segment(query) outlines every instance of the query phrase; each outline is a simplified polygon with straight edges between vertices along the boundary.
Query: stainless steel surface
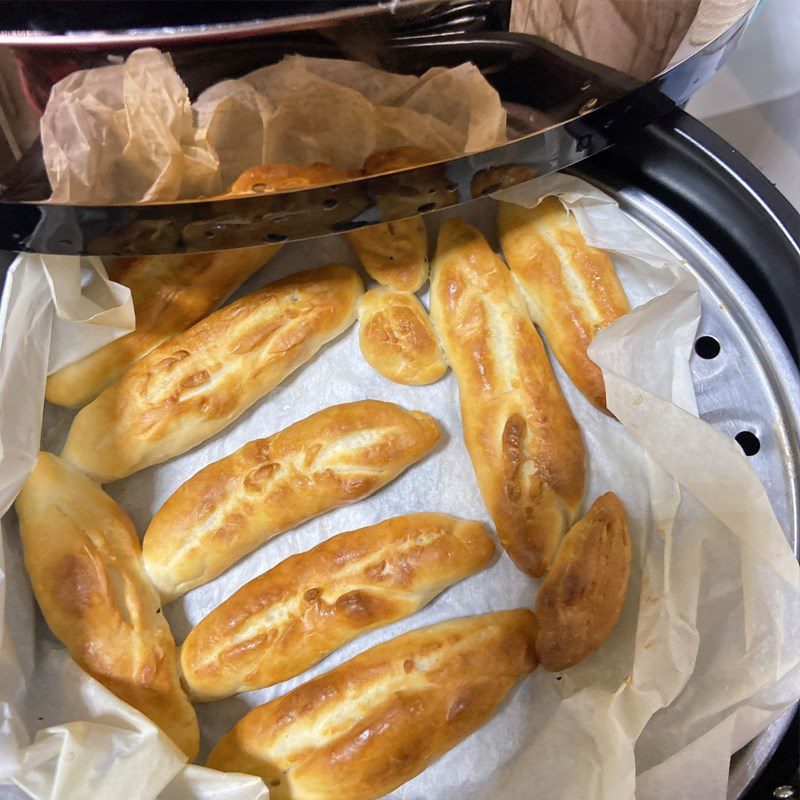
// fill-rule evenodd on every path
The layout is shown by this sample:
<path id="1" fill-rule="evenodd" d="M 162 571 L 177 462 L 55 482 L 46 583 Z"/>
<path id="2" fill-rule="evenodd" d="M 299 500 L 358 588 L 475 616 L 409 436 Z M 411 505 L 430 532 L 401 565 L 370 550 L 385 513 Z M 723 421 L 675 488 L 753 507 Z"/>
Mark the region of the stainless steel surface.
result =
<path id="1" fill-rule="evenodd" d="M 57 253 L 112 253 L 202 251 L 309 237 L 461 202 L 486 191 L 560 169 L 601 150 L 655 120 L 682 103 L 714 74 L 753 12 L 754 0 L 721 0 L 713 5 L 691 0 L 453 0 L 448 3 L 401 3 L 364 15 L 345 8 L 348 17 L 302 18 L 270 19 L 270 35 L 235 39 L 210 26 L 199 40 L 169 45 L 177 67 L 193 95 L 212 83 L 273 62 L 288 53 L 354 57 L 394 71 L 420 74 L 432 66 L 474 61 L 498 91 L 509 113 L 509 144 L 439 162 L 438 179 L 451 187 L 442 198 L 425 198 L 432 172 L 430 167 L 402 171 L 402 194 L 409 202 L 380 213 L 374 198 L 397 189 L 397 179 L 360 179 L 336 187 L 350 202 L 333 204 L 332 188 L 227 199 L 190 199 L 174 202 L 99 206 L 51 205 L 45 201 L 50 191 L 33 135 L 52 81 L 74 70 L 108 63 L 130 51 L 132 43 L 111 52 L 104 36 L 63 49 L 37 44 L 41 40 L 5 35 L 13 45 L 0 49 L 0 129 L 5 135 L 7 164 L 22 154 L 0 180 L 4 221 L 0 234 L 0 248 Z M 153 41 L 163 45 L 163 30 L 153 32 Z"/>
<path id="2" fill-rule="evenodd" d="M 710 336 L 720 343 L 719 355 L 709 360 L 693 354 L 691 365 L 699 411 L 702 418 L 733 438 L 742 431 L 750 431 L 758 437 L 761 449 L 749 460 L 765 486 L 776 514 L 795 552 L 800 552 L 800 484 L 797 477 L 800 464 L 800 379 L 797 368 L 777 330 L 757 299 L 729 263 L 676 213 L 636 187 L 617 193 L 620 205 L 686 262 L 688 267 L 697 277 L 701 286 L 702 314 L 697 337 Z M 740 800 L 751 782 L 771 756 L 787 728 L 794 712 L 794 708 L 777 720 L 731 759 L 728 800 Z"/>

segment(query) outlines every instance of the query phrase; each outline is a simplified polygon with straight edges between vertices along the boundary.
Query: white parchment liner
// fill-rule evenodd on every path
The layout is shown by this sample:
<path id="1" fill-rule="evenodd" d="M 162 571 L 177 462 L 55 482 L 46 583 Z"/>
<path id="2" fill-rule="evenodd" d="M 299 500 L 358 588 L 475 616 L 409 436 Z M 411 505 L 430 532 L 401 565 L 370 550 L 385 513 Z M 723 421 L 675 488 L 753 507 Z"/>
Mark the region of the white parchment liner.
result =
<path id="1" fill-rule="evenodd" d="M 506 193 L 517 202 L 532 204 L 545 193 L 557 193 L 573 212 L 590 243 L 611 250 L 635 310 L 599 335 L 590 352 L 604 372 L 613 421 L 590 406 L 556 366 L 557 374 L 581 427 L 588 448 L 586 505 L 606 489 L 619 493 L 629 510 L 634 551 L 631 582 L 620 624 L 602 650 L 561 676 L 538 670 L 511 693 L 496 718 L 390 797 L 407 800 L 520 800 L 534 795 L 552 800 L 685 800 L 725 798 L 729 756 L 800 696 L 800 596 L 797 564 L 757 478 L 734 442 L 697 418 L 688 363 L 699 315 L 701 295 L 690 272 L 597 190 L 571 177 L 553 176 Z M 260 781 L 182 765 L 182 757 L 146 719 L 119 701 L 75 667 L 49 633 L 31 599 L 12 512 L 3 519 L 5 555 L 5 621 L 0 658 L 3 728 L 0 734 L 0 776 L 47 800 L 189 800 L 251 800 L 268 797 Z M 434 414 L 446 433 L 435 453 L 368 500 L 327 514 L 277 538 L 209 584 L 167 607 L 166 613 L 179 643 L 194 623 L 245 582 L 288 556 L 337 533 L 407 511 L 436 510 L 489 522 L 464 448 L 453 375 L 427 387 L 405 387 L 385 381 L 367 366 L 359 352 L 353 328 L 224 432 L 187 454 L 107 487 L 143 532 L 154 511 L 179 484 L 203 465 L 330 404 L 368 397 L 389 400 Z M 60 332 L 61 362 L 97 324 L 130 325 L 123 305 L 98 320 L 97 309 L 66 304 L 65 264 L 22 255 L 8 276 L 0 320 L 0 500 L 7 509 L 37 452 L 51 328 L 60 313 L 74 320 Z M 243 713 L 378 642 L 439 619 L 533 604 L 536 585 L 517 571 L 503 553 L 490 568 L 450 589 L 421 613 L 355 640 L 298 678 L 273 688 L 198 707 L 204 754 Z M 277 276 L 335 260 L 355 261 L 341 238 L 327 237 L 288 246 L 242 289 L 243 293 Z M 483 230 L 496 246 L 494 200 L 488 199 L 426 217 L 432 236 L 444 216 L 463 215 Z M 46 408 L 42 446 L 58 451 L 72 413 Z M 107 286 L 106 309 L 124 299 L 120 290 Z"/>

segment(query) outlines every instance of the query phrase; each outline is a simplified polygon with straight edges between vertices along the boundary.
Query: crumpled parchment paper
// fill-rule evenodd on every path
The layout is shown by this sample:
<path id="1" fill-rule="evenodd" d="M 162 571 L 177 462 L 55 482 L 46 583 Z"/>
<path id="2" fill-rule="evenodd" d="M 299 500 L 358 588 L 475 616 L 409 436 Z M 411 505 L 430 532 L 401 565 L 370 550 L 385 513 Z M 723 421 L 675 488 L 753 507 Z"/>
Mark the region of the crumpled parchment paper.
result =
<path id="1" fill-rule="evenodd" d="M 421 77 L 389 73 L 355 61 L 291 56 L 239 79 L 223 81 L 205 90 L 193 105 L 169 55 L 150 48 L 133 52 L 124 63 L 72 73 L 54 86 L 40 125 L 44 162 L 52 189 L 51 201 L 84 202 L 164 201 L 225 193 L 241 172 L 255 164 L 278 161 L 304 165 L 319 161 L 345 168 L 359 168 L 373 150 L 405 145 L 423 146 L 444 157 L 484 148 L 506 141 L 506 115 L 497 93 L 471 62 L 452 68 L 432 68 Z"/>
<path id="2" fill-rule="evenodd" d="M 519 800 L 534 794 L 549 800 L 622 800 L 724 799 L 729 756 L 800 696 L 800 594 L 797 565 L 758 479 L 734 442 L 697 418 L 688 361 L 700 312 L 700 292 L 693 274 L 598 191 L 572 177 L 552 176 L 507 192 L 506 199 L 532 205 L 542 194 L 555 193 L 571 208 L 589 241 L 611 251 L 635 310 L 597 336 L 590 352 L 605 374 L 610 407 L 620 422 L 599 413 L 574 389 L 557 364 L 555 370 L 582 429 L 588 452 L 585 506 L 602 491 L 617 491 L 629 510 L 634 557 L 630 587 L 619 624 L 603 649 L 559 676 L 540 669 L 516 687 L 494 719 L 391 796 L 395 800 Z M 35 611 L 24 573 L 13 513 L 3 517 L 6 609 L 0 663 L 4 724 L 0 739 L 0 777 L 47 800 L 117 800 L 122 795 L 138 800 L 265 800 L 267 793 L 258 780 L 187 767 L 141 715 L 121 703 L 71 663 Z M 336 533 L 409 511 L 436 510 L 488 521 L 463 442 L 453 375 L 429 387 L 404 387 L 382 379 L 362 360 L 352 328 L 223 433 L 187 454 L 106 487 L 143 532 L 152 514 L 178 485 L 203 465 L 328 405 L 371 396 L 433 413 L 446 433 L 435 452 L 371 498 L 315 519 L 273 540 L 215 580 L 164 609 L 178 643 L 199 619 L 245 582 L 285 558 Z M 0 357 L 0 482 L 4 510 L 32 463 L 37 448 L 50 325 L 56 314 L 41 263 L 22 255 L 4 297 Z M 204 755 L 248 709 L 290 689 L 376 643 L 410 629 L 455 616 L 533 604 L 536 587 L 502 555 L 488 569 L 446 591 L 421 613 L 356 639 L 299 677 L 273 688 L 198 706 Z M 327 237 L 289 245 L 241 290 L 248 291 L 282 274 L 340 259 L 355 262 L 341 237 Z M 489 198 L 425 217 L 432 237 L 445 216 L 463 215 L 495 241 L 495 201 Z M 48 407 L 44 419 L 42 446 L 58 451 L 73 413 Z"/>

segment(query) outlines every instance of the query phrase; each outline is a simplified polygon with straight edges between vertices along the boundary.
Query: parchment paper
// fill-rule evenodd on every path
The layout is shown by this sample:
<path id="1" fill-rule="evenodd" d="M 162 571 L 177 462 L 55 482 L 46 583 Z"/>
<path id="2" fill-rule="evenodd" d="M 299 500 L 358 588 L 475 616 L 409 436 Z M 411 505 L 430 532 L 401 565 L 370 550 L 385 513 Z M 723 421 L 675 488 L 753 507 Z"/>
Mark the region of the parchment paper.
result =
<path id="1" fill-rule="evenodd" d="M 271 161 L 305 164 L 321 161 L 341 167 L 359 168 L 373 150 L 403 145 L 423 145 L 442 157 L 485 148 L 506 140 L 506 116 L 498 95 L 476 67 L 469 62 L 450 69 L 433 68 L 420 77 L 392 74 L 355 61 L 291 56 L 239 79 L 220 82 L 204 91 L 193 106 L 169 55 L 150 48 L 133 52 L 123 64 L 74 72 L 54 86 L 40 125 L 44 161 L 53 192 L 50 199 L 61 202 L 107 202 L 171 200 L 223 193 L 248 166 Z"/>
<path id="2" fill-rule="evenodd" d="M 592 243 L 611 249 L 635 311 L 601 333 L 590 351 L 605 373 L 610 407 L 620 423 L 598 412 L 574 389 L 556 364 L 556 373 L 581 426 L 588 450 L 586 504 L 603 491 L 617 491 L 629 510 L 634 557 L 631 581 L 621 620 L 605 647 L 576 667 L 558 676 L 540 669 L 516 687 L 493 720 L 391 796 L 395 800 L 518 800 L 533 796 L 557 800 L 645 800 L 724 799 L 729 756 L 800 696 L 800 616 L 798 567 L 759 482 L 736 444 L 697 418 L 688 362 L 699 316 L 700 296 L 692 274 L 600 193 L 571 177 L 553 176 L 507 193 L 517 202 L 534 203 L 541 193 L 559 192 Z M 112 800 L 122 796 L 145 800 L 251 800 L 267 796 L 257 781 L 182 765 L 174 750 L 156 736 L 154 727 L 73 666 L 33 608 L 21 562 L 13 514 L 3 518 L 6 559 L 6 618 L 0 661 L 5 720 L 0 757 L 2 774 L 38 798 Z M 288 556 L 339 532 L 409 511 L 436 510 L 489 522 L 464 448 L 453 375 L 427 387 L 403 387 L 380 378 L 361 358 L 353 328 L 228 429 L 188 454 L 107 487 L 143 532 L 153 512 L 180 483 L 205 464 L 328 405 L 372 396 L 433 413 L 446 433 L 435 452 L 370 499 L 323 516 L 277 538 L 214 581 L 165 608 L 179 643 L 194 623 L 245 582 Z M 2 385 L 0 476 L 9 502 L 34 457 L 53 306 L 39 267 L 23 256 L 18 262 L 5 312 L 0 377 L 24 362 L 25 373 Z M 450 589 L 419 614 L 355 640 L 301 676 L 278 687 L 199 706 L 203 755 L 243 713 L 372 645 L 407 630 L 455 616 L 533 604 L 536 588 L 502 553 L 490 568 Z M 342 238 L 328 237 L 288 246 L 241 290 L 246 292 L 279 275 L 340 258 L 355 263 Z M 479 226 L 495 244 L 495 201 L 487 199 L 425 217 L 432 235 L 443 218 L 460 214 Z M 42 444 L 58 451 L 72 413 L 47 407 Z M 17 298 L 24 287 L 29 308 L 40 309 L 31 335 L 23 336 L 28 314 Z M 8 460 L 8 443 L 17 443 L 19 458 Z"/>

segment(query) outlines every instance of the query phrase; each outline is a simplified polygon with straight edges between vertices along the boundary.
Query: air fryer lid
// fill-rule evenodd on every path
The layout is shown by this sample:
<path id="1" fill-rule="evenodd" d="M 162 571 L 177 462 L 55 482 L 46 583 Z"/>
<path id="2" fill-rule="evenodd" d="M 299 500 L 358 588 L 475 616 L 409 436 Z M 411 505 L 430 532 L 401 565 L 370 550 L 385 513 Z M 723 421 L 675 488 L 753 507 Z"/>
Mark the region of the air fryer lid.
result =
<path id="1" fill-rule="evenodd" d="M 314 236 L 454 204 L 564 167 L 601 150 L 660 117 L 685 100 L 716 71 L 726 50 L 737 40 L 751 12 L 738 2 L 726 17 L 724 5 L 681 0 L 481 0 L 461 2 L 260 2 L 192 5 L 159 3 L 116 4 L 63 2 L 6 4 L 0 11 L 0 76 L 6 84 L 3 125 L 6 153 L 0 153 L 0 201 L 5 205 L 1 247 L 56 253 L 114 253 L 203 251 Z M 53 83 L 73 71 L 116 62 L 146 44 L 169 52 L 193 99 L 208 86 L 277 61 L 289 54 L 356 59 L 393 72 L 421 74 L 431 67 L 473 62 L 498 92 L 508 115 L 509 143 L 439 162 L 436 167 L 410 168 L 397 175 L 350 181 L 336 186 L 266 195 L 95 206 L 49 203 L 50 187 L 42 162 L 37 125 Z M 375 204 L 378 197 L 403 201 Z"/>

